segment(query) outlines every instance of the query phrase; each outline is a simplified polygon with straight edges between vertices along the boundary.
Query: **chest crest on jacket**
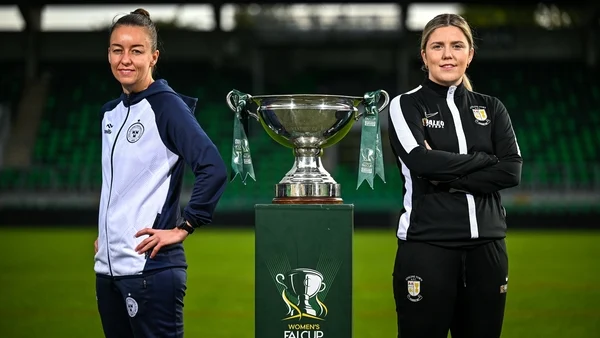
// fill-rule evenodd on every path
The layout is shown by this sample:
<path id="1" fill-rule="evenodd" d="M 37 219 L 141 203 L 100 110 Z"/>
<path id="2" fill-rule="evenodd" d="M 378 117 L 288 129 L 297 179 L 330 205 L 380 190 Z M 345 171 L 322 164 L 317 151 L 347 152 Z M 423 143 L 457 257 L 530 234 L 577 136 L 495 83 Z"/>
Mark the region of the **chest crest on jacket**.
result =
<path id="1" fill-rule="evenodd" d="M 133 143 L 137 142 L 142 136 L 144 132 L 144 127 L 140 120 L 138 120 L 138 121 L 134 123 L 128 128 L 126 136 L 128 142 Z"/>
<path id="2" fill-rule="evenodd" d="M 471 106 L 470 108 L 472 111 L 475 118 L 475 123 L 476 123 L 482 126 L 486 126 L 490 124 L 491 122 L 487 115 L 485 106 Z"/>

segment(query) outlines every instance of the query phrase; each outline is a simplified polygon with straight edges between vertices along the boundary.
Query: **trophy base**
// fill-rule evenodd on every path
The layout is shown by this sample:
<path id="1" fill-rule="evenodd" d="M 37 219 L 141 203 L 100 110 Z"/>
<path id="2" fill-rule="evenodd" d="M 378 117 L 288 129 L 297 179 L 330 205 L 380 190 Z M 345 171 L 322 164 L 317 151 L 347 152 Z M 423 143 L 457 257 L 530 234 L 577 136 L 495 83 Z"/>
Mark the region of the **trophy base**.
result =
<path id="1" fill-rule="evenodd" d="M 274 198 L 272 201 L 272 204 L 343 204 L 343 200 L 341 198 L 315 197 L 282 197 L 278 198 Z"/>
<path id="2" fill-rule="evenodd" d="M 305 183 L 282 183 L 276 184 L 276 195 L 272 202 L 275 204 L 342 204 L 343 200 L 340 196 L 340 184 L 334 183 L 320 183 L 307 182 Z"/>

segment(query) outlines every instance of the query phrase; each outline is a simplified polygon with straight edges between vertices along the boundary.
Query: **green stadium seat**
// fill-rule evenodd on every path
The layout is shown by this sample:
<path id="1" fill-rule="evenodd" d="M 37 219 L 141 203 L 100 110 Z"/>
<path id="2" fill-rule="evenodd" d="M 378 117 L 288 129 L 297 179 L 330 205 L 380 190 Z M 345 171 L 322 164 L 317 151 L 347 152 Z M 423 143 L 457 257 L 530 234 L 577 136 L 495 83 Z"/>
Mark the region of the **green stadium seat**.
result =
<path id="1" fill-rule="evenodd" d="M 526 186 L 547 187 L 558 185 L 566 179 L 578 188 L 592 183 L 593 174 L 592 164 L 600 164 L 600 112 L 596 104 L 600 101 L 600 90 L 594 75 L 581 66 L 563 65 L 552 65 L 555 72 L 549 73 L 547 63 L 514 62 L 494 67 L 470 67 L 469 74 L 477 91 L 499 97 L 507 108 L 515 127 L 524 160 L 522 183 Z M 101 131 L 99 111 L 102 104 L 119 95 L 120 88 L 104 64 L 94 67 L 81 63 L 82 72 L 73 72 L 73 64 L 51 64 L 44 67 L 55 73 L 51 85 L 32 158 L 34 167 L 39 169 L 24 172 L 0 171 L 0 188 L 5 189 L 68 189 L 72 190 L 99 189 L 102 180 L 100 163 Z M 232 128 L 234 115 L 225 104 L 225 95 L 233 88 L 248 92 L 252 91 L 251 78 L 248 70 L 231 70 L 207 68 L 199 79 L 179 70 L 181 65 L 164 63 L 159 70 L 160 77 L 164 76 L 182 94 L 199 97 L 196 118 L 215 144 L 229 168 L 231 159 Z M 293 159 L 290 150 L 282 147 L 269 138 L 255 121 L 251 121 L 250 143 L 258 183 L 250 180 L 245 187 L 238 179 L 227 186 L 223 199 L 225 208 L 244 205 L 248 208 L 247 201 L 271 201 L 275 185 L 291 167 Z M 304 71 L 300 76 L 267 81 L 263 93 L 250 93 L 255 95 L 267 93 L 335 92 L 361 95 L 362 88 L 389 88 L 392 95 L 396 80 L 393 75 L 389 77 L 360 72 L 349 75 L 336 70 Z M 364 183 L 357 192 L 356 155 L 336 167 L 328 169 L 342 186 L 344 199 L 349 202 L 356 201 L 373 208 L 398 207 L 401 202 L 402 181 L 392 156 L 384 156 L 387 185 L 376 177 L 374 192 Z M 13 83 L 17 76 L 3 74 L 0 83 L 0 100 L 18 98 L 19 85 Z M 358 151 L 359 134 L 349 136 L 343 146 Z M 187 168 L 183 183 L 188 187 L 193 184 L 193 174 Z"/>

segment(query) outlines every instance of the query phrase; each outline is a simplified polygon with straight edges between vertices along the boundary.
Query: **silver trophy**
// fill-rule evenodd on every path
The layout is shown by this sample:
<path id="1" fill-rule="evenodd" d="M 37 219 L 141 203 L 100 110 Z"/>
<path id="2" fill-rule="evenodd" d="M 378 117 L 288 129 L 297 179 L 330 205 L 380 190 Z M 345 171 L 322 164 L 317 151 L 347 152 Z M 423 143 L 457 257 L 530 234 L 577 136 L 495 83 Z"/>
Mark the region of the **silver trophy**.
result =
<path id="1" fill-rule="evenodd" d="M 317 295 L 317 294 L 325 289 L 326 285 L 323 281 L 323 275 L 319 272 L 315 270 L 306 268 L 298 268 L 287 272 L 285 275 L 280 273 L 276 275 L 276 281 L 285 287 L 286 291 L 298 301 L 294 304 L 296 308 L 300 310 L 300 314 L 308 314 L 314 316 L 320 316 L 323 312 L 323 308 L 320 309 L 319 314 L 311 305 L 309 300 Z M 288 310 L 288 315 L 294 315 L 292 306 Z M 318 301 L 319 306 L 324 307 L 319 303 Z"/>
<path id="2" fill-rule="evenodd" d="M 293 149 L 295 157 L 294 165 L 275 187 L 275 197 L 272 203 L 291 204 L 313 204 L 342 203 L 340 186 L 322 165 L 321 158 L 323 149 L 334 145 L 346 136 L 356 121 L 363 117 L 372 119 L 363 122 L 363 132 L 369 128 L 374 140 L 361 142 L 361 167 L 358 174 L 374 175 L 375 165 L 379 155 L 381 175 L 383 168 L 381 157 L 381 145 L 378 115 L 389 103 L 389 94 L 383 90 L 367 93 L 363 97 L 353 96 L 306 94 L 278 95 L 268 95 L 254 96 L 233 90 L 226 96 L 226 101 L 231 110 L 237 113 L 232 161 L 236 175 L 240 173 L 245 181 L 244 172 L 254 178 L 247 137 L 241 127 L 240 121 L 249 116 L 259 121 L 269 136 L 282 145 Z M 360 114 L 358 108 L 361 104 L 365 106 L 365 112 Z M 383 96 L 384 102 L 378 107 L 379 96 Z M 372 187 L 372 177 L 370 181 Z"/>

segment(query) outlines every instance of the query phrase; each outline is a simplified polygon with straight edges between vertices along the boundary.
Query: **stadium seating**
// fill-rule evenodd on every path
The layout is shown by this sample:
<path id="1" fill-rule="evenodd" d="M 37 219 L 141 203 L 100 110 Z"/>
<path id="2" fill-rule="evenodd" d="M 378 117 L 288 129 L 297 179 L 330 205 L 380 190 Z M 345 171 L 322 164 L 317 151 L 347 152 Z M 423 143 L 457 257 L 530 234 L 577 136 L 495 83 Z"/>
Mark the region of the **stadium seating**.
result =
<path id="1" fill-rule="evenodd" d="M 596 75 L 589 72 L 581 64 L 565 63 L 525 63 L 506 64 L 490 66 L 481 64 L 470 73 L 474 80 L 475 90 L 492 94 L 501 99 L 510 113 L 524 159 L 523 182 L 525 186 L 530 185 L 534 188 L 569 184 L 571 188 L 588 188 L 595 176 L 598 181 L 598 166 L 600 162 L 600 156 L 597 152 L 600 146 L 600 134 L 595 132 L 600 125 L 600 111 L 596 103 L 600 101 L 600 87 L 594 79 Z"/>
<path id="2" fill-rule="evenodd" d="M 500 65 L 481 63 L 470 68 L 469 73 L 476 90 L 499 97 L 510 112 L 524 159 L 523 188 L 540 189 L 559 185 L 585 189 L 600 179 L 600 154 L 600 133 L 595 132 L 600 126 L 600 87 L 595 80 L 598 74 L 592 74 L 579 64 L 536 64 L 526 62 Z M 93 191 L 98 189 L 101 183 L 99 160 L 101 131 L 99 109 L 104 102 L 119 95 L 119 85 L 112 77 L 107 64 L 64 65 L 55 63 L 43 66 L 52 74 L 51 88 L 33 155 L 34 164 L 31 169 L 24 171 L 5 169 L 0 174 L 0 189 L 59 189 L 75 191 Z M 225 104 L 225 95 L 233 88 L 250 92 L 252 80 L 249 70 L 216 69 L 210 66 L 195 66 L 191 77 L 189 67 L 165 63 L 158 70 L 158 77 L 164 76 L 174 88 L 184 94 L 200 98 L 196 116 L 203 128 L 215 143 L 228 166 L 231 160 L 233 114 Z M 250 143 L 257 180 L 244 186 L 238 181 L 229 184 L 224 201 L 228 207 L 247 206 L 249 197 L 253 202 L 269 202 L 273 195 L 273 186 L 293 164 L 291 150 L 279 146 L 262 131 L 257 123 L 251 123 Z M 327 168 L 343 186 L 343 196 L 348 203 L 358 202 L 367 208 L 387 208 L 400 202 L 400 177 L 388 144 L 384 142 L 387 184 L 383 185 L 377 178 L 375 193 L 364 194 L 366 183 L 356 192 L 359 132 L 340 141 L 344 159 L 336 168 Z M 342 93 L 361 96 L 363 90 L 386 88 L 395 96 L 395 76 L 380 76 L 367 72 L 346 78 L 339 72 L 314 71 L 284 82 L 268 82 L 265 91 L 270 93 L 301 92 Z M 18 70 L 0 78 L 0 100 L 14 98 L 19 89 Z M 186 185 L 190 185 L 194 178 L 188 169 L 185 180 Z"/>

